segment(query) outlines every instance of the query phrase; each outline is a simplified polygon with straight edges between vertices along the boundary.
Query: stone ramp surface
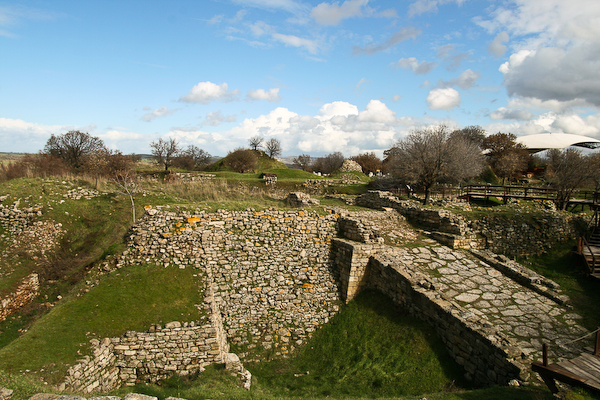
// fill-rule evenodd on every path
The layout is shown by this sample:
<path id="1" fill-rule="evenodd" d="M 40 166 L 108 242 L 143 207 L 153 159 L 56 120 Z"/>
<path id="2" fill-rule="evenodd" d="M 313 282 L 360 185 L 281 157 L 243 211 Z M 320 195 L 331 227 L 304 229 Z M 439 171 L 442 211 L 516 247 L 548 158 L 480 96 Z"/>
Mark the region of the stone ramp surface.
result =
<path id="1" fill-rule="evenodd" d="M 513 339 L 529 360 L 541 360 L 542 343 L 547 343 L 550 347 L 550 356 L 555 359 L 563 359 L 576 357 L 583 351 L 583 347 L 591 344 L 592 338 L 582 341 L 574 341 L 588 332 L 576 322 L 581 318 L 567 308 L 532 290 L 517 283 L 492 267 L 477 259 L 465 250 L 455 250 L 436 244 L 409 249 L 396 249 L 392 252 L 407 267 L 428 276 L 435 285 L 435 289 L 447 299 L 455 302 L 471 313 L 490 322 L 501 332 Z"/>

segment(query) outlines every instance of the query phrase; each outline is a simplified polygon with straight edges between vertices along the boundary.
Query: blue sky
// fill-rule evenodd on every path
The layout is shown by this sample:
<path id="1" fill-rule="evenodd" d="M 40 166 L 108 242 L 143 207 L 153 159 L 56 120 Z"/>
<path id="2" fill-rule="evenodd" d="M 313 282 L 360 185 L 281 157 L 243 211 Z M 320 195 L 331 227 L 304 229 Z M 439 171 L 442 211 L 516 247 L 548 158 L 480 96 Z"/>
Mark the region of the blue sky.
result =
<path id="1" fill-rule="evenodd" d="M 489 133 L 510 132 L 518 136 L 548 132 L 576 133 L 600 139 L 600 2 L 596 0 L 428 0 L 406 1 L 369 0 L 323 1 L 271 0 L 133 1 L 0 1 L 0 152 L 37 152 L 42 149 L 50 135 L 78 129 L 99 137 L 111 148 L 127 153 L 150 153 L 149 143 L 160 138 L 176 137 L 183 147 L 192 144 L 220 157 L 239 147 L 247 147 L 250 136 L 280 139 L 285 157 L 306 153 L 316 157 L 340 150 L 347 157 L 368 151 L 380 154 L 412 130 L 443 123 L 452 129 L 479 124 Z"/>

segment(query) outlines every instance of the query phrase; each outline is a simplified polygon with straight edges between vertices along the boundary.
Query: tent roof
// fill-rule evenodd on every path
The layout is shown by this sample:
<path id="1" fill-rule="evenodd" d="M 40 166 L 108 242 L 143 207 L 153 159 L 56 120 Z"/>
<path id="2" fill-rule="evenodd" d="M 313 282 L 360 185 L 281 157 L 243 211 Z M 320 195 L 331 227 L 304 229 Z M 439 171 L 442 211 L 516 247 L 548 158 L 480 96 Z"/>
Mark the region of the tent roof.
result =
<path id="1" fill-rule="evenodd" d="M 575 146 L 593 149 L 600 148 L 600 140 L 585 136 L 579 135 L 560 133 L 547 133 L 543 134 L 537 134 L 518 137 L 516 142 L 523 144 L 531 153 L 551 149 L 561 149 L 571 146 Z"/>

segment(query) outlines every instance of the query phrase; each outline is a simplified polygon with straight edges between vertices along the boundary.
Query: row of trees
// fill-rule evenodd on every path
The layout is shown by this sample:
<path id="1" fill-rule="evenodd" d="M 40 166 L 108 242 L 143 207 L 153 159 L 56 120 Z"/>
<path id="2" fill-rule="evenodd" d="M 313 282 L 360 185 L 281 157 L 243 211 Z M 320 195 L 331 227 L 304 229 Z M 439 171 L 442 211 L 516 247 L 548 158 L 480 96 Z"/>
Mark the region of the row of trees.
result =
<path id="1" fill-rule="evenodd" d="M 560 197 L 565 205 L 574 189 L 585 185 L 600 189 L 600 156 L 597 152 L 586 156 L 574 149 L 548 151 L 545 160 L 530 155 L 526 148 L 519 144 L 515 135 L 508 133 L 500 133 L 489 135 L 479 126 L 470 126 L 463 129 L 450 131 L 445 125 L 415 130 L 384 152 L 384 160 L 379 159 L 373 152 L 360 154 L 351 158 L 359 164 L 365 173 L 389 173 L 405 184 L 420 188 L 425 192 L 425 201 L 429 201 L 430 193 L 433 186 L 440 183 L 456 183 L 479 177 L 488 182 L 495 176 L 501 179 L 503 183 L 515 179 L 536 165 L 546 165 L 544 178 L 559 190 Z M 71 131 L 61 135 L 52 135 L 40 156 L 57 160 L 67 168 L 88 172 L 97 177 L 104 175 L 114 176 L 119 171 L 129 171 L 136 160 L 135 156 L 126 156 L 118 151 L 110 151 L 99 138 L 79 131 Z M 196 146 L 191 145 L 184 149 L 174 137 L 167 140 L 161 139 L 150 144 L 155 161 L 168 171 L 171 166 L 191 170 L 205 168 L 211 160 L 211 155 Z M 281 143 L 273 138 L 266 141 L 260 135 L 248 139 L 249 149 L 239 148 L 229 153 L 227 159 L 228 164 L 234 171 L 245 172 L 255 170 L 261 149 L 272 159 L 281 154 Z M 336 152 L 314 159 L 306 153 L 294 158 L 294 164 L 303 170 L 331 174 L 341 167 L 345 159 L 342 153 Z"/>

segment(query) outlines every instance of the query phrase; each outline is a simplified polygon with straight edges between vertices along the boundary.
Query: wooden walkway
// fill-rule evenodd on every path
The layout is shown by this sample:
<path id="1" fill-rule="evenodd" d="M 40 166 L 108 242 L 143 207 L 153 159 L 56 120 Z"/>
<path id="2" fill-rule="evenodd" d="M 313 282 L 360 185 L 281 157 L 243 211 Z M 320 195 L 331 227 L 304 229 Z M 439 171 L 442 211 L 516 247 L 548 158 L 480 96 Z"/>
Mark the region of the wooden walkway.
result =
<path id="1" fill-rule="evenodd" d="M 556 189 L 545 187 L 541 188 L 521 186 L 475 185 L 463 186 L 460 197 L 466 198 L 467 200 L 476 199 L 482 199 L 487 200 L 494 197 L 500 199 L 505 203 L 510 199 L 533 200 L 544 200 L 557 201 L 558 193 Z M 576 206 L 577 205 L 600 205 L 600 193 L 592 191 L 576 191 L 568 201 L 568 205 Z"/>
<path id="2" fill-rule="evenodd" d="M 534 361 L 532 364 L 532 370 L 538 373 L 552 392 L 557 394 L 558 390 L 554 380 L 557 380 L 575 386 L 580 386 L 600 394 L 600 328 L 595 333 L 595 346 L 592 353 L 583 353 L 578 357 L 560 362 L 548 364 L 548 348 L 546 344 L 543 345 L 543 362 Z M 577 340 L 583 339 L 587 335 Z"/>
<path id="3" fill-rule="evenodd" d="M 581 386 L 596 392 L 600 394 L 600 357 L 589 354 L 583 354 L 579 357 L 574 359 L 548 365 L 544 366 L 542 362 L 532 362 L 532 370 L 538 373 L 553 393 L 559 392 L 554 381 L 555 379 L 568 384 L 576 386 Z"/>

